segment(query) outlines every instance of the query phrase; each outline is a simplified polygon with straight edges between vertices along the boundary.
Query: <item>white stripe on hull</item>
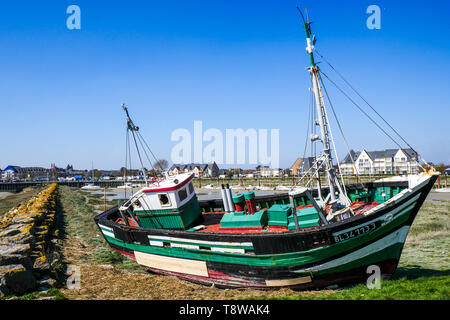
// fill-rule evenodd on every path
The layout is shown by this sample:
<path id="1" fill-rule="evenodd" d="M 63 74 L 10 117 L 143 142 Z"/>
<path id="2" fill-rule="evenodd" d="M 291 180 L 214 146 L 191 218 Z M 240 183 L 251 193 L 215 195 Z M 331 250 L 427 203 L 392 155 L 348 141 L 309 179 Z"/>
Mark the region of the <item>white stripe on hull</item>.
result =
<path id="1" fill-rule="evenodd" d="M 331 268 L 337 267 L 356 260 L 366 257 L 384 249 L 397 243 L 404 243 L 405 240 L 410 227 L 408 226 L 404 226 L 385 237 L 356 251 L 355 251 L 344 256 L 322 264 L 308 268 L 293 271 L 296 272 L 313 272 L 325 270 Z"/>
<path id="2" fill-rule="evenodd" d="M 113 232 L 113 228 L 109 227 L 99 224 L 99 227 L 103 229 L 107 230 L 111 232 Z"/>
<path id="3" fill-rule="evenodd" d="M 241 242 L 243 243 L 235 242 L 221 242 L 209 241 L 199 240 L 180 238 L 171 237 L 163 236 L 159 236 L 149 235 L 148 238 L 153 240 L 154 239 L 162 241 L 166 240 L 167 241 L 171 241 L 184 242 L 196 244 L 201 245 L 201 244 L 212 245 L 234 246 L 253 246 L 253 242 Z"/>
<path id="4" fill-rule="evenodd" d="M 179 248 L 194 249 L 198 250 L 200 249 L 199 246 L 193 245 L 182 244 L 176 243 L 171 243 L 170 246 L 172 247 Z"/>
<path id="5" fill-rule="evenodd" d="M 218 252 L 238 253 L 245 254 L 245 249 L 235 248 L 227 248 L 215 247 L 211 247 L 211 251 Z"/>
<path id="6" fill-rule="evenodd" d="M 107 236 L 114 238 L 115 238 L 114 235 L 114 233 L 108 231 L 102 230 L 101 230 L 104 235 Z"/>

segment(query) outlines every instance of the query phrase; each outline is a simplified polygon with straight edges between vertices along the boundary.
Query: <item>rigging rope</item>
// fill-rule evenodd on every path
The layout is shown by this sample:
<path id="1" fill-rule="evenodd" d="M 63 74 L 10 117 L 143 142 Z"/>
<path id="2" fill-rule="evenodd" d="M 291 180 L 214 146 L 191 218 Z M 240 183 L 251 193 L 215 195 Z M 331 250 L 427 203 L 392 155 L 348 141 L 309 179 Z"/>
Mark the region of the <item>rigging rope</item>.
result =
<path id="1" fill-rule="evenodd" d="M 138 132 L 137 137 L 138 139 L 146 157 L 150 164 L 153 170 L 154 170 L 154 167 L 145 149 L 141 139 L 141 136 Z"/>
<path id="2" fill-rule="evenodd" d="M 156 164 L 159 161 L 154 154 L 148 145 L 146 141 L 140 133 L 141 132 L 137 132 L 140 137 L 149 151 L 153 157 L 155 161 Z M 153 169 L 153 164 L 152 167 Z M 149 161 L 150 163 L 150 160 Z"/>
<path id="3" fill-rule="evenodd" d="M 320 53 L 318 51 L 315 47 L 314 50 L 336 73 L 366 104 L 380 117 L 383 121 L 410 149 L 419 157 L 423 160 L 425 164 L 428 164 L 422 156 L 420 156 L 418 152 L 399 134 L 398 131 L 393 128 L 376 110 L 348 81 L 344 78 L 342 74 L 338 72 L 324 56 Z M 402 149 L 400 145 L 394 141 L 398 146 Z M 331 80 L 328 78 L 327 76 L 328 80 Z"/>
<path id="4" fill-rule="evenodd" d="M 331 82 L 344 96 L 358 108 L 361 112 L 379 128 L 384 134 L 388 137 L 401 149 L 403 149 L 399 143 L 394 139 L 369 115 L 352 99 L 333 81 L 322 71 L 320 71 L 321 74 L 327 78 L 327 80 Z"/>
<path id="5" fill-rule="evenodd" d="M 347 149 L 349 155 L 353 165 L 358 181 L 360 180 L 359 173 L 352 155 L 351 152 L 349 145 L 345 136 L 341 125 L 336 113 L 333 105 L 327 91 L 320 73 L 319 74 L 319 79 L 321 83 L 332 111 L 333 114 L 342 137 Z M 341 170 L 340 168 L 339 166 L 339 170 Z"/>
<path id="6" fill-rule="evenodd" d="M 313 102 L 313 96 L 311 91 L 310 96 L 311 97 L 310 100 L 311 100 L 310 105 L 308 117 L 308 121 L 306 133 L 305 145 L 303 155 L 302 161 L 302 165 L 303 165 L 306 154 L 306 151 L 308 143 L 308 135 L 311 118 L 311 114 L 312 110 L 311 106 Z"/>

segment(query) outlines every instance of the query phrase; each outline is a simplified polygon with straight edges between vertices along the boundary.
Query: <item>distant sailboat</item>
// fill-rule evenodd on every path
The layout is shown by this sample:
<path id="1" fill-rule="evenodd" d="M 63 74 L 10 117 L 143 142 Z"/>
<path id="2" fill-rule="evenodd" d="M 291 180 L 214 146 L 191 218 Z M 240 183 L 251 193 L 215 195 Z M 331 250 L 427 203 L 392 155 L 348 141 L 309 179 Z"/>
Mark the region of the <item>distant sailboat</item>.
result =
<path id="1" fill-rule="evenodd" d="M 117 187 L 119 189 L 129 189 L 138 188 L 142 186 L 138 184 L 134 184 L 129 182 L 125 182 L 124 184 Z"/>
<path id="2" fill-rule="evenodd" d="M 80 189 L 87 190 L 100 190 L 101 188 L 101 187 L 94 184 L 94 182 L 90 182 L 92 183 L 87 183 Z M 93 167 L 93 161 L 92 164 L 92 181 L 94 181 L 95 173 Z"/>

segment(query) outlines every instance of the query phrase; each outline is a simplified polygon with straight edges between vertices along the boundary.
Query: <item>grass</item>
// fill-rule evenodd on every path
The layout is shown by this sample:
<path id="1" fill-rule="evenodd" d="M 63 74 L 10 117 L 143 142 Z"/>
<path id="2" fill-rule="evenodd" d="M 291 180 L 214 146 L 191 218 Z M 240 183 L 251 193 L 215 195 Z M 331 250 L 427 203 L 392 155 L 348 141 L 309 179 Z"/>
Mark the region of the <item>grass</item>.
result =
<path id="1" fill-rule="evenodd" d="M 127 258 L 111 249 L 104 239 L 95 223 L 93 217 L 97 214 L 96 210 L 103 210 L 104 206 L 103 194 L 94 194 L 82 191 L 80 189 L 64 186 L 60 186 L 61 202 L 64 210 L 64 214 L 66 222 L 66 232 L 68 237 L 79 239 L 81 243 L 80 245 L 83 252 L 88 252 L 91 254 L 81 254 L 80 259 L 85 262 L 94 264 L 111 265 L 116 268 L 134 272 L 144 272 L 143 268 Z M 107 209 L 117 204 L 116 200 L 106 202 Z"/>
<path id="2" fill-rule="evenodd" d="M 18 297 L 14 296 L 8 296 L 0 297 L 0 300 L 8 300 L 12 299 L 21 300 L 37 300 L 41 298 L 49 297 L 53 298 L 50 300 L 67 300 L 67 297 L 56 288 L 51 288 L 51 289 L 45 292 L 39 292 L 37 291 L 23 295 Z"/>
<path id="3" fill-rule="evenodd" d="M 395 280 L 382 281 L 380 289 L 368 289 L 365 284 L 360 284 L 348 289 L 339 290 L 333 293 L 328 294 L 310 295 L 306 296 L 302 295 L 296 295 L 284 297 L 263 297 L 262 299 L 277 300 L 447 300 L 450 296 L 450 276 L 437 276 L 433 277 L 423 277 L 412 280 L 408 280 L 406 277 Z M 260 297 L 256 299 L 261 299 Z"/>
<path id="4" fill-rule="evenodd" d="M 390 300 L 394 299 L 409 300 L 427 300 L 450 299 L 450 221 L 450 200 L 427 200 L 422 207 L 411 228 L 407 238 L 397 270 L 391 280 L 382 280 L 380 289 L 368 289 L 364 283 L 351 287 L 342 288 L 333 292 L 320 293 L 316 295 L 308 295 L 303 293 L 281 296 L 256 297 L 255 299 L 300 300 Z"/>
<path id="5" fill-rule="evenodd" d="M 439 299 L 449 300 L 450 296 L 450 260 L 448 249 L 450 245 L 449 229 L 450 201 L 445 200 L 433 201 L 427 200 L 420 211 L 408 235 L 398 269 L 391 280 L 384 280 L 381 284 L 381 289 L 369 289 L 363 284 L 331 290 L 297 292 L 290 290 L 269 291 L 262 293 L 258 291 L 246 290 L 235 291 L 231 290 L 221 290 L 203 287 L 190 290 L 196 286 L 167 277 L 148 275 L 142 267 L 112 250 L 104 240 L 93 220 L 97 210 L 103 210 L 103 195 L 96 195 L 73 188 L 61 186 L 60 191 L 66 222 L 66 231 L 70 240 L 79 240 L 79 244 L 74 242 L 74 247 L 69 248 L 71 255 L 90 265 L 110 265 L 118 269 L 136 274 L 132 281 L 125 273 L 121 275 L 127 280 L 120 284 L 113 269 L 107 269 L 111 274 L 116 289 L 131 291 L 135 287 L 142 286 L 137 297 L 149 297 L 148 288 L 152 287 L 152 292 L 159 292 L 155 297 L 165 296 L 170 291 L 187 299 L 191 293 L 195 297 L 199 294 L 204 298 L 207 292 L 210 299 L 215 299 L 220 296 L 241 299 L 319 300 L 371 300 L 416 299 L 422 300 Z M 96 296 L 111 291 L 109 297 L 131 296 L 130 293 L 119 295 L 106 288 Z M 107 207 L 115 205 L 117 201 L 109 201 Z M 106 270 L 102 269 L 101 273 L 105 274 Z M 168 289 L 169 284 L 174 287 Z M 84 247 L 76 249 L 80 245 Z"/>

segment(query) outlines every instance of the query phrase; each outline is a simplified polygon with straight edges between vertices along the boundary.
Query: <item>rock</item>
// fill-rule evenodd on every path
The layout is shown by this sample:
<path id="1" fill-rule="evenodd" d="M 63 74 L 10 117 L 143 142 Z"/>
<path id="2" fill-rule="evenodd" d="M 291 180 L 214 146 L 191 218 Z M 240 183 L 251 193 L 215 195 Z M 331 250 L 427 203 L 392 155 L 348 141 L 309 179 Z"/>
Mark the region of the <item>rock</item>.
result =
<path id="1" fill-rule="evenodd" d="M 11 221 L 12 223 L 19 224 L 17 223 L 26 224 L 30 224 L 34 223 L 34 219 L 32 217 L 24 216 L 17 216 L 19 217 L 14 217 Z"/>
<path id="2" fill-rule="evenodd" d="M 30 244 L 10 244 L 6 245 L 4 244 L 0 246 L 0 265 L 10 265 L 21 264 L 27 267 L 31 266 L 31 259 L 29 258 L 29 254 L 31 250 Z"/>
<path id="3" fill-rule="evenodd" d="M 14 254 L 24 255 L 28 255 L 31 251 L 31 246 L 28 244 L 17 244 L 5 245 L 5 244 L 0 246 L 0 256 Z"/>
<path id="4" fill-rule="evenodd" d="M 26 269 L 23 265 L 17 264 L 13 264 L 15 265 L 0 266 L 0 280 L 1 278 L 0 287 L 5 285 L 10 294 L 18 294 L 18 295 L 26 293 L 29 290 L 35 288 L 36 284 L 36 279 L 30 271 Z"/>
<path id="5" fill-rule="evenodd" d="M 51 266 L 49 262 L 46 257 L 47 256 L 41 256 L 36 259 L 33 265 L 33 271 L 37 272 L 40 274 L 44 274 L 48 273 L 51 269 Z"/>
<path id="6" fill-rule="evenodd" d="M 339 285 L 335 284 L 333 285 L 331 285 L 324 288 L 327 290 L 337 290 L 339 287 Z"/>
<path id="7" fill-rule="evenodd" d="M 46 286 L 53 287 L 57 284 L 57 281 L 48 276 L 44 276 L 39 280 L 39 284 L 42 286 Z"/>
<path id="8" fill-rule="evenodd" d="M 14 235 L 10 235 L 9 237 L 0 238 L 0 244 L 4 245 L 13 244 L 31 244 L 35 241 L 33 235 L 28 232 L 22 232 Z"/>
<path id="9" fill-rule="evenodd" d="M 43 286 L 39 286 L 37 290 L 39 292 L 48 292 L 52 287 L 48 285 L 41 285 Z"/>
<path id="10" fill-rule="evenodd" d="M 9 290 L 4 282 L 3 279 L 0 279 L 0 297 L 1 297 L 5 296 L 9 294 Z"/>
<path id="11" fill-rule="evenodd" d="M 53 300 L 56 298 L 53 296 L 49 297 L 41 297 L 36 300 Z"/>
<path id="12" fill-rule="evenodd" d="M 24 226 L 19 224 L 15 224 L 7 227 L 3 230 L 0 233 L 0 238 L 3 238 L 13 236 L 17 234 L 21 233 L 21 231 L 20 229 Z"/>
<path id="13" fill-rule="evenodd" d="M 32 264 L 32 260 L 27 256 L 22 255 L 18 254 L 6 254 L 0 256 L 0 265 L 4 265 L 19 264 L 23 265 L 28 268 L 30 268 Z"/>

